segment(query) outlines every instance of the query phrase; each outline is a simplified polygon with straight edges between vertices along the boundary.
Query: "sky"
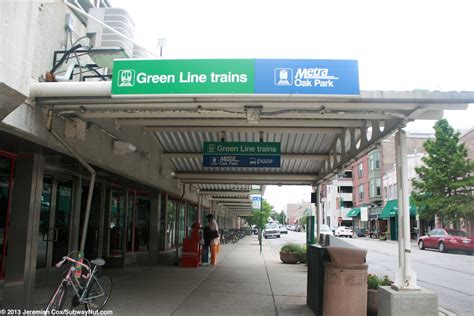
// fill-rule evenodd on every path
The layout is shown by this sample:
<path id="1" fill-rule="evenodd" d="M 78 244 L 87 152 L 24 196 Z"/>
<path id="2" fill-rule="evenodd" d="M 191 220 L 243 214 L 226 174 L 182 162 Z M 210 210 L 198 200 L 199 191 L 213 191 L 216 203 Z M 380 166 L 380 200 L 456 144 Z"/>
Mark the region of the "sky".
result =
<path id="1" fill-rule="evenodd" d="M 474 1 L 470 0 L 338 0 L 295 0 L 289 1 L 269 0 L 198 0 L 110 0 L 113 6 L 126 8 L 135 22 L 135 41 L 159 56 L 158 38 L 167 39 L 162 54 L 165 59 L 236 58 L 308 59 L 358 59 L 360 90 L 384 90 L 407 91 L 418 89 L 433 91 L 474 91 L 474 18 Z M 456 130 L 473 128 L 474 104 L 464 111 L 445 111 L 445 117 Z M 275 199 L 283 194 L 291 197 L 289 203 L 299 202 L 301 189 L 285 187 L 268 187 L 267 193 Z M 408 124 L 406 130 L 414 132 L 430 132 L 435 121 L 416 121 Z M 276 209 L 281 210 L 280 202 L 275 202 Z"/>

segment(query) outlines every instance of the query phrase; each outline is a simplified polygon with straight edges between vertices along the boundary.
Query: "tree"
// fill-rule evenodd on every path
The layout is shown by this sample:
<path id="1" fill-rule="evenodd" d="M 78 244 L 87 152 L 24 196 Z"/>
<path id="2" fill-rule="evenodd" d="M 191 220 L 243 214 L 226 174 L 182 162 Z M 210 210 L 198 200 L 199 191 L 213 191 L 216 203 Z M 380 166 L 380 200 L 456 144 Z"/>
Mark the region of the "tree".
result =
<path id="1" fill-rule="evenodd" d="M 279 213 L 277 211 L 273 210 L 272 209 L 270 216 L 272 219 L 272 220 L 276 221 L 280 221 L 278 219 Z"/>
<path id="2" fill-rule="evenodd" d="M 283 210 L 278 214 L 277 218 L 278 222 L 282 224 L 286 224 L 286 215 Z"/>
<path id="3" fill-rule="evenodd" d="M 252 210 L 252 214 L 250 218 L 249 219 L 250 224 L 252 225 L 256 225 L 262 229 L 266 226 L 265 225 L 268 221 L 268 219 L 273 208 L 265 199 L 262 199 L 262 210 Z"/>
<path id="4" fill-rule="evenodd" d="M 435 139 L 426 141 L 423 145 L 428 155 L 422 158 L 425 165 L 415 169 L 419 177 L 419 180 L 413 180 L 414 191 L 412 194 L 412 200 L 417 207 L 420 218 L 425 219 L 432 219 L 436 214 L 445 226 L 451 223 L 458 223 L 464 220 L 466 225 L 470 219 L 474 219 L 473 196 L 474 180 L 473 176 L 474 170 L 474 162 L 469 160 L 467 150 L 463 144 L 459 144 L 459 133 L 454 131 L 446 119 L 437 121 L 434 127 L 435 131 Z"/>

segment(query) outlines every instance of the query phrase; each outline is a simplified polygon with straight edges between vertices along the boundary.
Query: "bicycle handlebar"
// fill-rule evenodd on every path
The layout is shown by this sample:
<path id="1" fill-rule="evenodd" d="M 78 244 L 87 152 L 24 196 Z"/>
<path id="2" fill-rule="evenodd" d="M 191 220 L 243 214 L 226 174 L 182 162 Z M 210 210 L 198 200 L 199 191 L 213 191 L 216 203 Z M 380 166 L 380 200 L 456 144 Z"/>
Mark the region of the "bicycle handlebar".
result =
<path id="1" fill-rule="evenodd" d="M 83 267 L 88 271 L 88 273 L 86 278 L 88 277 L 91 271 L 91 268 L 83 263 L 76 260 L 67 256 L 64 256 L 61 261 L 56 264 L 57 269 L 58 268 L 62 266 L 66 260 L 76 264 L 78 264 Z"/>

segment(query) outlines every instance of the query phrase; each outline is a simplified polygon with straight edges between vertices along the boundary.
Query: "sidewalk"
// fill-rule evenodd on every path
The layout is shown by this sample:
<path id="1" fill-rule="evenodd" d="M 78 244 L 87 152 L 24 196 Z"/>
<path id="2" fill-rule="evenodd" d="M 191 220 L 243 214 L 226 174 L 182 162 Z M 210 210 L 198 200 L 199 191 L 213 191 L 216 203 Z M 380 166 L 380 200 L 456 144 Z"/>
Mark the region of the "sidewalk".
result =
<path id="1" fill-rule="evenodd" d="M 194 268 L 186 268 L 175 266 L 135 266 L 122 270 L 107 270 L 103 272 L 112 276 L 114 284 L 111 298 L 104 309 L 113 311 L 113 315 L 314 315 L 306 304 L 306 291 L 307 269 L 306 265 L 286 265 L 281 263 L 277 254 L 264 242 L 262 255 L 259 254 L 258 242 L 256 236 L 249 236 L 234 244 L 221 246 L 217 267 L 205 266 Z M 35 291 L 35 309 L 44 308 L 54 289 L 55 284 L 46 284 Z"/>
<path id="2" fill-rule="evenodd" d="M 109 274 L 113 280 L 113 290 L 109 301 L 105 307 L 105 311 L 112 311 L 114 315 L 272 315 L 314 315 L 306 304 L 307 266 L 302 264 L 294 265 L 281 264 L 278 253 L 275 253 L 264 239 L 262 255 L 259 254 L 257 236 L 249 236 L 234 244 L 222 245 L 217 267 L 203 266 L 196 268 L 186 268 L 175 266 L 146 266 L 136 265 L 123 270 L 104 270 L 104 274 Z M 50 283 L 43 285 L 35 290 L 35 310 L 44 309 L 57 284 Z M 439 306 L 439 315 L 456 315 Z"/>

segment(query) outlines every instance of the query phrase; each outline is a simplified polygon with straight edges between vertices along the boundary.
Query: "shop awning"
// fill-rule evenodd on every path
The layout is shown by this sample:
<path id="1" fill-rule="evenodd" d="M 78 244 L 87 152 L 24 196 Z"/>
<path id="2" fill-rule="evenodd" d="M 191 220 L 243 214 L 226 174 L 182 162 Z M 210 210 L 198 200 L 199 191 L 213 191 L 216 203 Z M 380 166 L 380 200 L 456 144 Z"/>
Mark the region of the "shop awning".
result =
<path id="1" fill-rule="evenodd" d="M 394 199 L 395 200 L 388 200 L 380 216 L 381 219 L 386 219 L 390 217 L 397 217 L 398 215 L 398 200 Z M 416 207 L 412 205 L 410 207 L 410 216 L 416 216 Z"/>
<path id="2" fill-rule="evenodd" d="M 347 217 L 355 217 L 359 215 L 360 213 L 360 207 L 357 207 L 352 209 L 347 213 Z"/>

